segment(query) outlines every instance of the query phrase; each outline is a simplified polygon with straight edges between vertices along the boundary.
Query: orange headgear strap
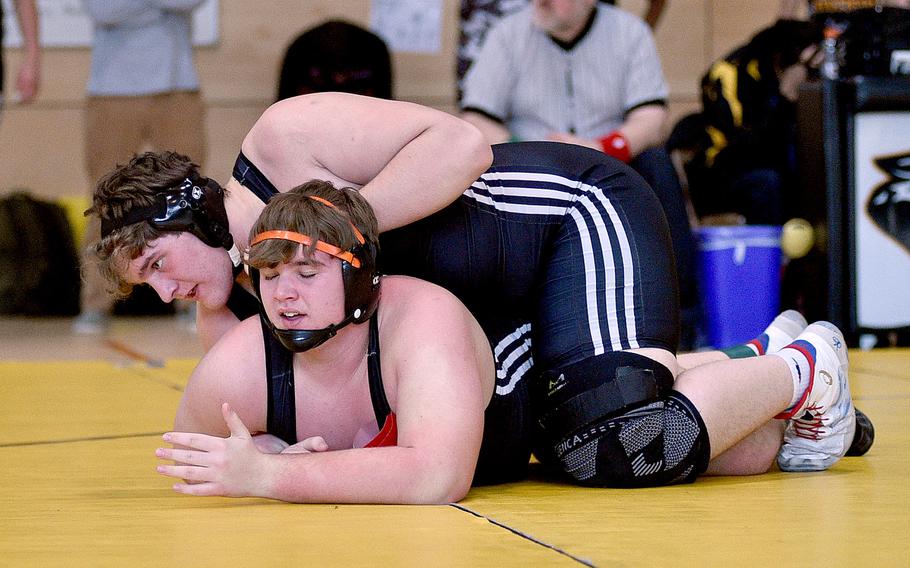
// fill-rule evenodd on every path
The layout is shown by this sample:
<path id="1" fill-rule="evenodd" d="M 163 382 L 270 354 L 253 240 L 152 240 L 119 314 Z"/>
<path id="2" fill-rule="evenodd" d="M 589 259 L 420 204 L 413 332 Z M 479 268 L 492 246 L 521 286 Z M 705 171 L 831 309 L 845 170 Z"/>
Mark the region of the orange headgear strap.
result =
<path id="1" fill-rule="evenodd" d="M 273 239 L 288 240 L 306 246 L 312 245 L 314 241 L 311 237 L 296 232 L 281 230 L 269 230 L 255 236 L 251 243 L 251 247 L 263 241 Z M 359 260 L 350 252 L 317 239 L 314 246 L 315 249 L 345 261 L 356 268 L 360 268 L 361 264 Z"/>
<path id="2" fill-rule="evenodd" d="M 253 238 L 250 244 L 251 247 L 263 241 L 273 239 L 287 240 L 301 244 L 305 246 L 311 246 L 314 241 L 311 237 L 296 232 L 284 230 L 271 230 L 260 233 Z M 361 264 L 359 259 L 350 252 L 320 240 L 316 240 L 314 248 L 320 251 L 345 261 L 355 268 L 360 268 Z M 322 203 L 334 209 L 338 208 L 328 200 L 315 196 L 307 196 L 313 200 Z M 365 240 L 360 231 L 351 222 L 351 226 L 359 243 L 364 244 Z"/>
<path id="3" fill-rule="evenodd" d="M 312 200 L 322 203 L 334 209 L 338 210 L 337 206 L 331 202 L 323 198 L 316 196 L 307 196 Z M 353 230 L 360 244 L 364 244 L 365 240 L 361 233 L 353 223 L 350 223 Z"/>

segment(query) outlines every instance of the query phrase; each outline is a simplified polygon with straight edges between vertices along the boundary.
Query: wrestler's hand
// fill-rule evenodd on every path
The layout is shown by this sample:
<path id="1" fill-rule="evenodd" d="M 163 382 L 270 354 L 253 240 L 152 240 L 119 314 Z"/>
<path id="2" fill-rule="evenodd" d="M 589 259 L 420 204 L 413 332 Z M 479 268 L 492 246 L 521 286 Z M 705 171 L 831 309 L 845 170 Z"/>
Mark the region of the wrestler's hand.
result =
<path id="1" fill-rule="evenodd" d="M 292 445 L 288 446 L 279 453 L 286 454 L 321 452 L 326 451 L 329 449 L 328 445 L 321 436 L 314 436 Z"/>
<path id="2" fill-rule="evenodd" d="M 553 132 L 548 135 L 548 140 L 559 142 L 578 145 L 588 147 L 600 151 L 602 151 L 600 140 L 588 139 L 565 133 Z"/>
<path id="3" fill-rule="evenodd" d="M 224 438 L 195 433 L 173 432 L 164 434 L 163 439 L 167 442 L 184 447 L 178 449 L 158 448 L 156 456 L 163 459 L 174 460 L 182 465 L 159 465 L 157 471 L 164 475 L 186 480 L 173 486 L 176 492 L 192 495 L 241 497 L 246 496 L 265 496 L 268 484 L 266 464 L 270 457 L 258 449 L 245 425 L 228 404 L 223 403 L 222 414 L 231 434 L 228 438 Z"/>
<path id="4" fill-rule="evenodd" d="M 36 97 L 38 91 L 40 78 L 39 65 L 36 59 L 35 61 L 26 61 L 22 63 L 17 74 L 16 86 L 20 104 L 27 104 L 32 102 Z"/>
<path id="5" fill-rule="evenodd" d="M 267 433 L 259 434 L 253 436 L 253 441 L 257 448 L 264 453 L 275 454 L 282 453 L 286 454 L 299 453 L 321 452 L 328 450 L 328 445 L 323 438 L 319 436 L 308 438 L 296 444 L 290 445 L 282 439 Z"/>
<path id="6" fill-rule="evenodd" d="M 281 453 L 289 447 L 289 444 L 280 438 L 266 433 L 254 435 L 253 434 L 252 439 L 256 447 L 260 452 L 270 454 L 276 454 Z"/>

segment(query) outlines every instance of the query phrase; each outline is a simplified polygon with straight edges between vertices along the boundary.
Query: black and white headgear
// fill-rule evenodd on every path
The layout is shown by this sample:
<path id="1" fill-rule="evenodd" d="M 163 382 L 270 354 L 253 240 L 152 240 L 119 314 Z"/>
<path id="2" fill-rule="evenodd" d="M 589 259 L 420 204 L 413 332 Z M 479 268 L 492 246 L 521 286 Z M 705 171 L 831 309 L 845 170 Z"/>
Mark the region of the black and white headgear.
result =
<path id="1" fill-rule="evenodd" d="M 118 218 L 102 218 L 101 234 L 102 238 L 123 227 L 141 222 L 146 222 L 156 229 L 163 231 L 189 232 L 211 247 L 227 249 L 235 268 L 240 268 L 242 259 L 231 234 L 224 204 L 224 190 L 217 182 L 192 173 L 177 186 L 156 195 L 155 200 L 152 204 L 141 207 L 134 207 Z"/>

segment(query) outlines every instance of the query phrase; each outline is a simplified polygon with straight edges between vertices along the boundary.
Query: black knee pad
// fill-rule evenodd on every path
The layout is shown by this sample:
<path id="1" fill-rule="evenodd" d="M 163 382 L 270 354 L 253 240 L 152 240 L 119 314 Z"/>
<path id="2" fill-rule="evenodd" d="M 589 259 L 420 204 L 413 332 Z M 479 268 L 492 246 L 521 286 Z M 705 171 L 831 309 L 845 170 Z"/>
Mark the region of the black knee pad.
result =
<path id="1" fill-rule="evenodd" d="M 654 400 L 666 395 L 672 390 L 674 379 L 672 372 L 664 366 L 649 358 L 636 354 L 624 352 L 613 352 L 587 358 L 579 362 L 543 372 L 532 393 L 532 398 L 540 426 L 544 432 L 561 433 L 571 431 L 620 412 L 643 401 Z"/>
<path id="2" fill-rule="evenodd" d="M 545 374 L 545 383 L 537 393 L 542 398 L 538 442 L 535 453 L 549 467 L 557 469 L 576 483 L 589 486 L 632 487 L 656 486 L 691 481 L 706 470 L 710 454 L 707 432 L 698 412 L 682 394 L 672 391 L 673 375 L 667 368 L 648 358 L 628 353 L 613 353 Z"/>
<path id="3" fill-rule="evenodd" d="M 700 417 L 689 401 L 681 393 L 674 392 L 662 399 L 644 403 L 613 417 L 571 433 L 560 441 L 554 449 L 562 470 L 572 481 L 581 485 L 603 487 L 649 487 L 691 482 L 708 468 L 710 449 L 707 433 Z"/>

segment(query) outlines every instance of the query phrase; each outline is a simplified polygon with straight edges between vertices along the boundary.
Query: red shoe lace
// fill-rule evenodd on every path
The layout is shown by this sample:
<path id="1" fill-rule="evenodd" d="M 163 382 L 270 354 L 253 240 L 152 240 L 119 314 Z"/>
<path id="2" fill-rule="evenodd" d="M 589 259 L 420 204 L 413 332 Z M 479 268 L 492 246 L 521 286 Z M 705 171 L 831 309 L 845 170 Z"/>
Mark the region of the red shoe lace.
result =
<path id="1" fill-rule="evenodd" d="M 803 411 L 809 414 L 812 418 L 801 418 L 793 421 L 794 433 L 797 436 L 806 439 L 816 441 L 820 438 L 823 425 L 823 407 L 816 405 L 811 405 Z"/>

